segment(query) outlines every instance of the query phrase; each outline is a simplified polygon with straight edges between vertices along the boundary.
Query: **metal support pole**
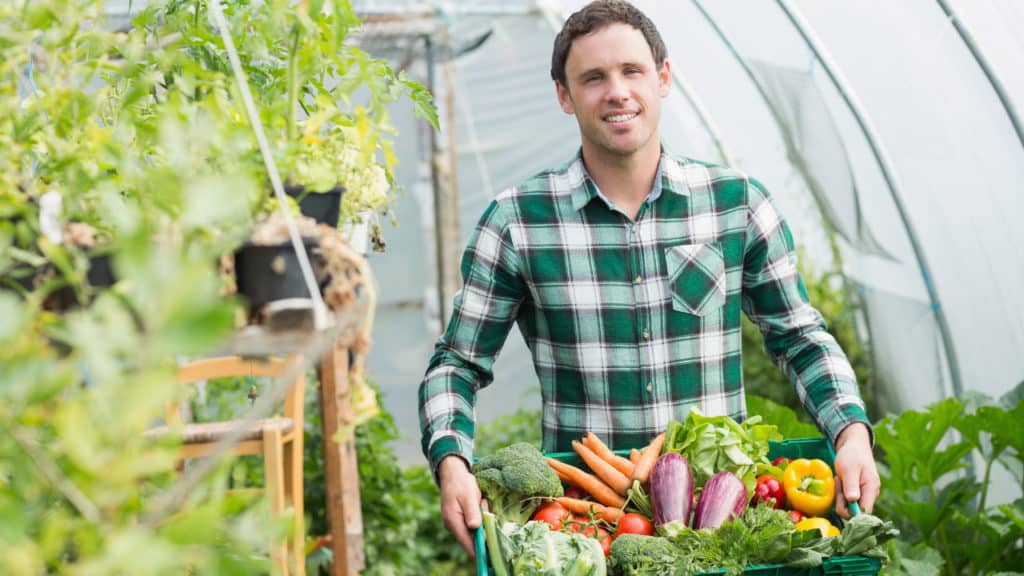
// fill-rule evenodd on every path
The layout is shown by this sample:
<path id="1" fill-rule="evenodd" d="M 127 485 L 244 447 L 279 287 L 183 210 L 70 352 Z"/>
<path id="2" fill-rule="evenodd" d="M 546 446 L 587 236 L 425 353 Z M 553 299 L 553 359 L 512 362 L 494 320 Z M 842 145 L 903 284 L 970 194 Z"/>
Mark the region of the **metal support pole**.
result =
<path id="1" fill-rule="evenodd" d="M 934 313 L 946 354 L 954 395 L 961 398 L 963 391 L 959 363 L 949 324 L 940 300 L 927 259 L 905 205 L 900 185 L 894 169 L 880 138 L 859 101 L 853 93 L 849 84 L 806 22 L 789 0 L 777 0 L 778 4 L 799 33 L 822 67 L 850 110 L 868 143 L 887 185 L 914 252 Z"/>
<path id="2" fill-rule="evenodd" d="M 442 132 L 447 141 L 442 145 L 436 132 L 431 134 L 430 145 L 430 164 L 433 187 L 438 306 L 441 331 L 446 328 L 449 308 L 460 283 L 458 265 L 460 239 L 459 208 L 456 174 L 457 157 L 455 132 L 456 124 L 454 107 L 453 64 L 449 61 L 444 61 L 445 100 L 445 121 L 442 125 Z M 428 71 L 428 86 L 432 94 L 437 94 L 437 80 L 434 68 L 438 62 L 437 53 L 432 38 L 426 37 L 426 44 Z M 448 38 L 447 28 L 443 26 L 437 32 L 447 48 Z"/>
<path id="3" fill-rule="evenodd" d="M 1024 127 L 1012 99 L 1007 93 L 1003 84 L 983 52 L 974 39 L 973 35 L 967 25 L 956 13 L 947 0 L 937 0 L 939 5 L 960 36 L 962 40 L 984 72 L 1002 104 L 1021 143 L 1024 147 Z"/>

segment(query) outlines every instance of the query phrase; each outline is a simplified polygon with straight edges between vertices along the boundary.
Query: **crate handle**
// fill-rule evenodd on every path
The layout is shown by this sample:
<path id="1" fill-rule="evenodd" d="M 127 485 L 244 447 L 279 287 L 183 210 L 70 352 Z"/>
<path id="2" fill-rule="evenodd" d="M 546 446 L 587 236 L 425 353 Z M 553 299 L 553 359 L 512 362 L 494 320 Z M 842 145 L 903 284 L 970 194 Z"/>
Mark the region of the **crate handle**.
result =
<path id="1" fill-rule="evenodd" d="M 485 542 L 485 532 L 482 524 L 475 530 L 475 540 L 476 572 L 477 576 L 488 576 L 487 561 L 487 552 Z"/>
<path id="2" fill-rule="evenodd" d="M 857 501 L 852 501 L 848 503 L 848 507 L 850 511 L 852 517 L 858 516 L 861 512 Z"/>

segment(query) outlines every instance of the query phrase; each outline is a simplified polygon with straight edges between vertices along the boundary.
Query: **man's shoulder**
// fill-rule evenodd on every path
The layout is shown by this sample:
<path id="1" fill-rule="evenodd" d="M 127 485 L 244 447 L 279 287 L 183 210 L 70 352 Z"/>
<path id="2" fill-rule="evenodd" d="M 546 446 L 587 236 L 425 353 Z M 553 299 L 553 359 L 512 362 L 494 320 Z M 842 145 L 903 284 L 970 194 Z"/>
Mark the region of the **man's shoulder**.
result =
<path id="1" fill-rule="evenodd" d="M 544 169 L 533 174 L 513 186 L 505 189 L 496 196 L 497 202 L 519 202 L 539 197 L 552 197 L 570 193 L 575 188 L 584 186 L 585 174 L 577 157 L 557 165 Z"/>
<path id="2" fill-rule="evenodd" d="M 712 207 L 716 210 L 727 210 L 750 204 L 753 195 L 750 191 L 759 184 L 741 170 L 683 156 L 665 154 L 662 164 L 662 184 L 671 190 L 691 197 L 691 205 Z"/>
<path id="3" fill-rule="evenodd" d="M 662 166 L 662 170 L 665 177 L 683 184 L 689 188 L 699 187 L 733 182 L 745 186 L 750 179 L 747 174 L 740 170 L 685 156 L 665 153 L 665 161 Z"/>

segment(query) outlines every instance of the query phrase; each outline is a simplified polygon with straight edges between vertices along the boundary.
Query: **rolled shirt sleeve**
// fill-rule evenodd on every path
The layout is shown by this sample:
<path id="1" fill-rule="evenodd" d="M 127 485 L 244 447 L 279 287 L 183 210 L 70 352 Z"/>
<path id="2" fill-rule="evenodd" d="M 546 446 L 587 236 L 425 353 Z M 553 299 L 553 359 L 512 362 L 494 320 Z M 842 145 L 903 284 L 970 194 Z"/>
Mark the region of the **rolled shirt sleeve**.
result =
<path id="1" fill-rule="evenodd" d="M 465 249 L 461 264 L 463 287 L 455 296 L 452 316 L 448 327 L 435 345 L 434 353 L 419 388 L 419 411 L 422 449 L 436 475 L 438 465 L 445 456 L 455 454 L 472 463 L 475 429 L 475 404 L 477 391 L 493 381 L 492 367 L 514 323 L 525 294 L 525 287 L 518 269 L 517 255 L 509 232 L 505 210 L 510 209 L 503 201 L 507 193 L 495 198 L 484 212 Z"/>
<path id="2" fill-rule="evenodd" d="M 797 258 L 789 228 L 777 210 L 768 192 L 756 180 L 750 179 L 749 184 L 747 239 L 744 260 L 742 309 L 759 328 L 764 337 L 765 347 L 770 358 L 793 382 L 800 400 L 819 428 L 834 444 L 841 431 L 852 422 L 863 422 L 871 430 L 852 366 L 833 336 L 827 331 L 824 319 L 809 301 L 805 286 L 797 268 Z"/>

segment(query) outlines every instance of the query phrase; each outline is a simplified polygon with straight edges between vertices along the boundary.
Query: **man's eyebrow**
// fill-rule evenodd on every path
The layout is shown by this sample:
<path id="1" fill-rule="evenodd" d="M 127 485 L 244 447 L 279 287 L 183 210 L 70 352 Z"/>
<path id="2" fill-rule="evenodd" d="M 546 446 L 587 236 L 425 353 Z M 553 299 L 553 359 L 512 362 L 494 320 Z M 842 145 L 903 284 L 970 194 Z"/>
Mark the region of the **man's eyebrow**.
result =
<path id="1" fill-rule="evenodd" d="M 619 63 L 611 68 L 639 68 L 643 69 L 644 67 L 643 63 L 639 62 L 626 61 Z M 605 68 L 601 67 L 593 67 L 582 72 L 577 75 L 577 78 L 584 78 L 596 73 L 604 73 Z"/>

